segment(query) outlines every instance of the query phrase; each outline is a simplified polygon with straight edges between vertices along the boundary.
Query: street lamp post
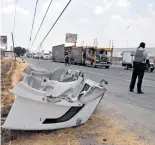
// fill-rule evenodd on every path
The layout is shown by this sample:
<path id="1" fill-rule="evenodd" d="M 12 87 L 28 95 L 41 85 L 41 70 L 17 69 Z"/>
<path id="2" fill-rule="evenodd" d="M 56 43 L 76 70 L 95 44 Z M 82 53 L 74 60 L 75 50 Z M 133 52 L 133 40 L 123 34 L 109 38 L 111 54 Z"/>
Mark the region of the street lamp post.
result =
<path id="1" fill-rule="evenodd" d="M 15 62 L 16 60 L 16 55 L 14 49 L 14 40 L 13 33 L 11 33 L 13 46 L 13 50 L 15 58 Z"/>

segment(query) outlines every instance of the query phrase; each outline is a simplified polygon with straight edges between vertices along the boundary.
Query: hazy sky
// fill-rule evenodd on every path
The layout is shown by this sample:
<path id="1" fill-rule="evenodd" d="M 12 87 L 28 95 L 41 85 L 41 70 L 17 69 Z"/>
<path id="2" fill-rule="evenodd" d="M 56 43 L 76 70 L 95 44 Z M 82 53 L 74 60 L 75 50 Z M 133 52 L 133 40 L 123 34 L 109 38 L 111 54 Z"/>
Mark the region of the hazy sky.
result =
<path id="1" fill-rule="evenodd" d="M 155 46 L 155 0 L 72 0 L 69 6 L 47 38 L 43 44 L 43 49 L 47 50 L 51 49 L 53 45 L 61 44 L 65 43 L 65 33 L 78 33 L 78 45 L 84 40 L 85 44 L 89 45 L 93 45 L 93 39 L 96 38 L 98 39 L 98 45 L 101 47 L 108 47 L 109 43 L 109 40 L 114 40 L 114 47 L 137 47 L 141 41 L 146 42 L 147 46 Z M 15 44 L 16 45 L 28 48 L 28 43 L 29 39 L 33 16 L 36 0 L 17 0 L 17 6 L 16 25 L 14 34 Z M 1 26 L 0 35 L 8 35 L 8 46 L 12 45 L 11 44 L 11 36 L 10 34 L 13 28 L 14 6 L 16 0 L 1 0 L 0 17 L 1 15 Z M 52 4 L 44 23 L 34 45 L 34 49 L 37 47 L 60 13 L 65 6 L 69 0 L 53 0 Z M 50 0 L 39 0 L 37 10 L 32 39 L 33 40 L 37 30 L 40 24 Z"/>

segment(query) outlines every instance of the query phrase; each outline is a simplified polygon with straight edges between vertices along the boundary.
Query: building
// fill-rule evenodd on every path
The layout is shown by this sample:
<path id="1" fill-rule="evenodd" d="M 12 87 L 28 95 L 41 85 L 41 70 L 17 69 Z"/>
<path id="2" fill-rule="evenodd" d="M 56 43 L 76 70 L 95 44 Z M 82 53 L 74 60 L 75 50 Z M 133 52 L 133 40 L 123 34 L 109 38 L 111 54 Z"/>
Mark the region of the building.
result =
<path id="1" fill-rule="evenodd" d="M 5 55 L 5 51 L 2 49 L 0 51 L 1 60 Z"/>
<path id="2" fill-rule="evenodd" d="M 1 51 L 1 59 L 14 59 L 15 57 L 15 55 L 13 51 Z"/>

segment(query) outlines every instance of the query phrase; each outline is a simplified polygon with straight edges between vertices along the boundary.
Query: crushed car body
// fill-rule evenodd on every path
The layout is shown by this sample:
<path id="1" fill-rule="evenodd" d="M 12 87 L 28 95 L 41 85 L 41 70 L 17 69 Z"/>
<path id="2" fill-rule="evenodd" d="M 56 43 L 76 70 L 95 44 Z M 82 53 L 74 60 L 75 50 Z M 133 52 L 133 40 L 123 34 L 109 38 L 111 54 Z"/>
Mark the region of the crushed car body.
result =
<path id="1" fill-rule="evenodd" d="M 29 68 L 29 70 L 24 71 L 25 75 L 24 76 L 24 80 L 18 83 L 15 88 L 9 91 L 16 95 L 15 100 L 2 128 L 10 129 L 23 130 L 51 130 L 70 127 L 78 126 L 86 122 L 91 116 L 102 99 L 107 89 L 104 84 L 107 84 L 107 81 L 103 80 L 99 84 L 89 79 L 84 77 L 84 73 L 78 70 L 69 69 L 69 70 L 62 69 L 58 69 L 52 72 L 45 72 L 36 70 Z M 62 73 L 56 73 L 60 71 Z"/>

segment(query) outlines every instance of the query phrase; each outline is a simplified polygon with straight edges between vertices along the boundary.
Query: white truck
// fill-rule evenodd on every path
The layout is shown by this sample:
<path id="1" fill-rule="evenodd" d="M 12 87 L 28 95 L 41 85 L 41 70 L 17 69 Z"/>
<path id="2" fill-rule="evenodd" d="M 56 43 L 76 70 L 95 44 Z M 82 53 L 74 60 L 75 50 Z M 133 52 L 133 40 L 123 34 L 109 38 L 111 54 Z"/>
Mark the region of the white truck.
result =
<path id="1" fill-rule="evenodd" d="M 135 51 L 124 51 L 122 54 L 122 58 L 123 58 L 122 62 L 122 66 L 126 69 L 133 68 L 133 63 L 134 59 Z M 151 71 L 149 72 L 153 72 L 155 68 L 154 62 L 150 62 L 151 67 L 150 65 L 150 67 L 146 66 L 146 70 Z"/>
<path id="2" fill-rule="evenodd" d="M 45 60 L 50 60 L 51 58 L 50 54 L 48 53 L 44 53 L 43 58 Z"/>
<path id="3" fill-rule="evenodd" d="M 50 51 L 46 50 L 45 50 L 43 54 L 43 59 L 46 60 L 50 60 L 51 58 Z"/>

